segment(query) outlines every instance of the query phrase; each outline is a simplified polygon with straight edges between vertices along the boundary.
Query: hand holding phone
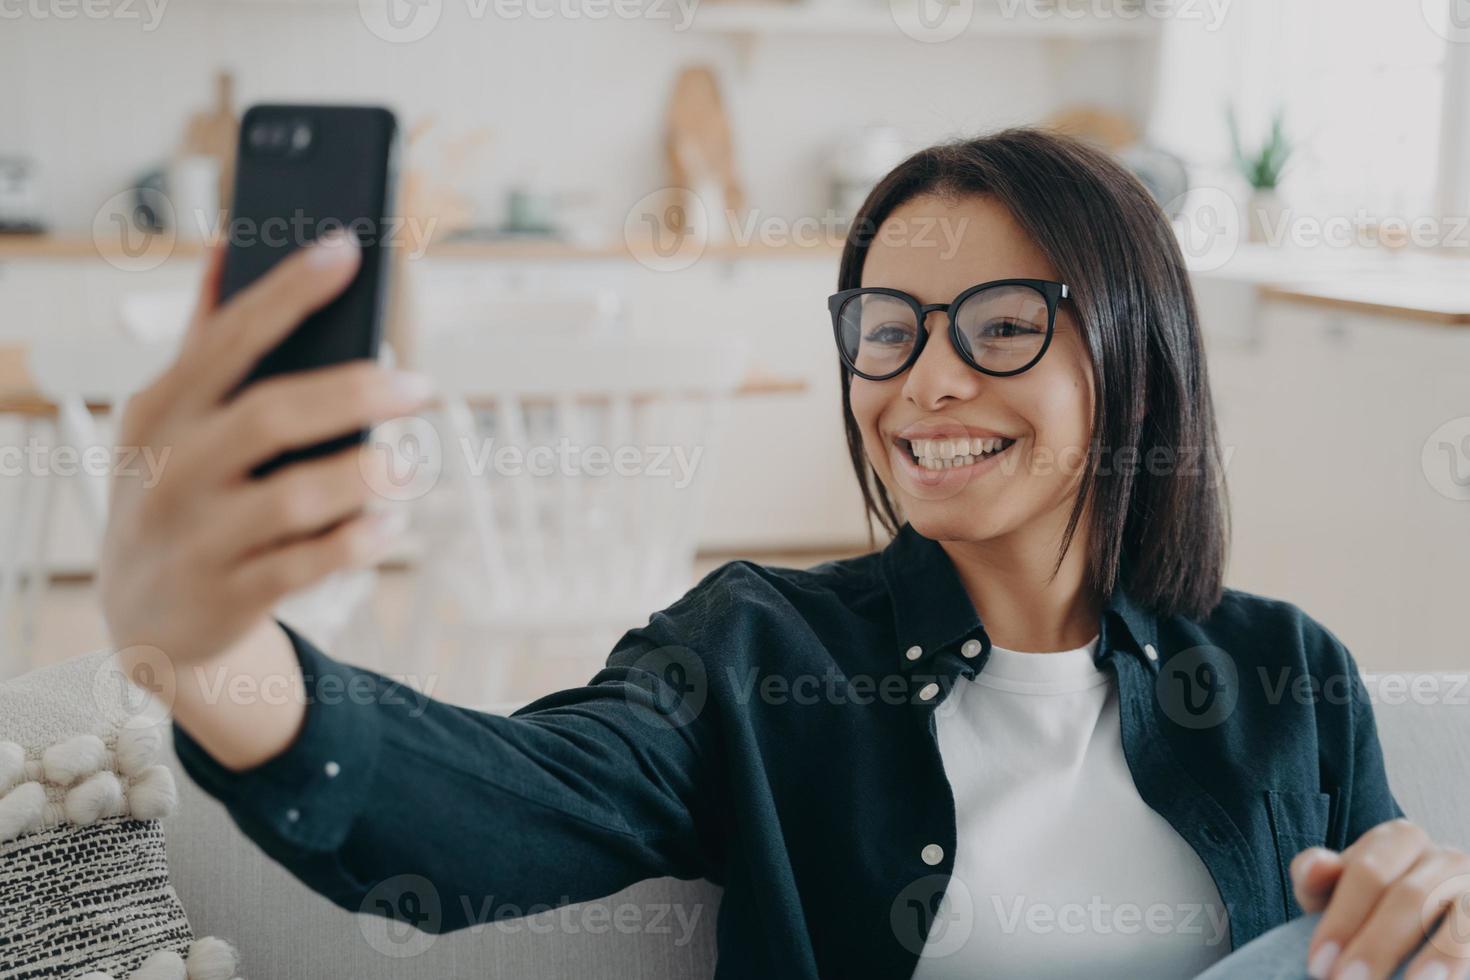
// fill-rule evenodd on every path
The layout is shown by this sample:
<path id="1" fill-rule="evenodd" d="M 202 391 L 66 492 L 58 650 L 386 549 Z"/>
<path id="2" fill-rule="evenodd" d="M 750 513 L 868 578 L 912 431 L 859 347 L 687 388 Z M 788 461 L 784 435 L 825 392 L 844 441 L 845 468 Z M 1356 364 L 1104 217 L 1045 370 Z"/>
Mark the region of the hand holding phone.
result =
<path id="1" fill-rule="evenodd" d="M 428 380 L 363 359 L 269 377 L 241 387 L 261 358 L 338 297 L 360 272 L 362 252 L 347 236 L 332 236 L 294 252 L 226 303 L 219 302 L 222 249 L 213 249 L 197 306 L 175 362 L 128 402 L 119 425 L 118 444 L 150 449 L 164 461 L 155 483 L 139 468 L 116 471 L 97 575 L 104 617 L 116 648 L 151 646 L 176 665 L 212 659 L 267 621 L 280 599 L 337 571 L 371 563 L 392 543 L 394 511 L 370 511 L 381 479 L 382 455 L 354 445 L 252 478 L 263 462 L 421 408 L 431 392 Z"/>
<path id="2" fill-rule="evenodd" d="M 115 477 L 99 568 L 99 588 L 108 629 L 117 647 L 156 647 L 175 665 L 212 658 L 261 628 L 280 599 L 339 570 L 371 562 L 392 540 L 389 512 L 371 512 L 383 456 L 361 450 L 360 438 L 372 424 L 420 408 L 430 389 L 422 377 L 387 370 L 376 363 L 386 275 L 384 228 L 391 211 L 394 127 L 385 110 L 310 106 L 255 106 L 244 117 L 228 243 L 212 249 L 199 300 L 175 363 L 129 402 L 121 420 L 119 443 L 168 453 L 156 484 L 120 471 Z"/>

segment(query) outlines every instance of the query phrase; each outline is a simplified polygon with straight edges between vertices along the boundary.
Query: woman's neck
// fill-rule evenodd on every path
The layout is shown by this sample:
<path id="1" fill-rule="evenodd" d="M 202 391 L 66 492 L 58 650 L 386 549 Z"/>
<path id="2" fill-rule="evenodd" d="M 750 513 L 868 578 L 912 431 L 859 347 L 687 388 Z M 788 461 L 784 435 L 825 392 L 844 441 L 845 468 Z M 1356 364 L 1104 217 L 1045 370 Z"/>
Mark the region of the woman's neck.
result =
<path id="1" fill-rule="evenodd" d="M 1085 525 L 1079 524 L 1076 536 L 1054 577 L 1055 547 L 1040 546 L 1023 533 L 987 541 L 940 541 L 955 568 L 993 644 L 1012 650 L 1046 652 L 1069 650 L 1084 646 L 1097 635 L 1102 607 L 1101 598 L 1087 582 Z"/>

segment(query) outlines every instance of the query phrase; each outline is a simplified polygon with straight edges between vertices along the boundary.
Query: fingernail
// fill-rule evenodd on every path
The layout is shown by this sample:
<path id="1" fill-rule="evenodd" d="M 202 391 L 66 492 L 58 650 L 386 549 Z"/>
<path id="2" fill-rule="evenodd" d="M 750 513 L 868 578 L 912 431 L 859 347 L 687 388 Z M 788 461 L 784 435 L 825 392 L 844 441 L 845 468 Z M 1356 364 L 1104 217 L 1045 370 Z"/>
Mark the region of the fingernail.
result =
<path id="1" fill-rule="evenodd" d="M 1355 960 L 1344 969 L 1339 976 L 1339 980 L 1368 980 L 1369 974 L 1369 969 L 1366 963 L 1360 960 Z"/>
<path id="2" fill-rule="evenodd" d="M 1306 849 L 1296 872 L 1297 877 L 1304 877 L 1308 872 L 1312 866 L 1322 859 L 1325 853 L 1324 849 L 1317 847 Z"/>
<path id="3" fill-rule="evenodd" d="M 1311 958 L 1308 964 L 1308 975 L 1315 980 L 1325 980 L 1340 952 L 1339 944 L 1329 941 L 1321 946 Z"/>
<path id="4" fill-rule="evenodd" d="M 421 401 L 429 397 L 435 390 L 434 380 L 426 374 L 410 371 L 396 371 L 392 373 L 390 383 L 395 395 L 406 401 Z"/>
<path id="5" fill-rule="evenodd" d="M 1441 961 L 1431 961 L 1426 963 L 1409 978 L 1409 980 L 1448 980 L 1449 974 L 1448 967 Z"/>
<path id="6" fill-rule="evenodd" d="M 309 247 L 308 261 L 314 266 L 320 267 L 336 265 L 345 261 L 357 250 L 357 240 L 348 229 L 334 229 L 326 232 Z"/>

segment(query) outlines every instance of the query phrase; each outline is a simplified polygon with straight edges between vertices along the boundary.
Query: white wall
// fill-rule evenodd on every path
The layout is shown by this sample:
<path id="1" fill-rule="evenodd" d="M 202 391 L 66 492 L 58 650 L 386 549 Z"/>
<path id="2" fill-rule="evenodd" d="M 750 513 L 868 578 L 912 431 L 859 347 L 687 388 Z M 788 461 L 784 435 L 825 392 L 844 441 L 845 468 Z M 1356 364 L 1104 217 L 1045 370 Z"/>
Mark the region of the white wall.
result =
<path id="1" fill-rule="evenodd" d="M 1143 116 L 1151 58 L 1143 41 L 1048 42 L 1043 40 L 963 38 L 929 45 L 901 35 L 778 36 L 759 39 L 742 59 L 739 44 L 726 35 L 675 30 L 670 20 L 476 19 L 467 0 L 444 0 L 437 29 L 415 44 L 385 43 L 366 28 L 355 3 L 242 0 L 168 0 L 152 31 L 144 0 L 128 0 L 138 19 L 56 19 L 53 11 L 76 0 L 5 0 L 0 15 L 0 153 L 33 157 L 46 195 L 45 217 L 59 229 L 86 229 L 99 205 L 176 145 L 187 113 L 209 104 L 213 70 L 231 68 L 241 104 L 268 99 L 378 101 L 394 107 L 407 124 L 433 115 L 447 132 L 489 126 L 493 140 L 468 191 L 483 206 L 481 218 L 494 222 L 507 184 L 529 176 L 552 187 L 594 189 L 601 195 L 595 210 L 617 229 L 632 202 L 665 183 L 662 152 L 663 115 L 670 86 L 681 65 L 710 62 L 722 76 L 749 202 L 771 215 L 790 217 L 820 212 L 827 204 L 825 176 L 832 143 L 855 126 L 872 122 L 894 123 L 917 146 L 943 138 L 1037 119 L 1063 103 L 1080 99 Z M 36 5 L 53 9 L 49 17 L 13 16 Z"/>

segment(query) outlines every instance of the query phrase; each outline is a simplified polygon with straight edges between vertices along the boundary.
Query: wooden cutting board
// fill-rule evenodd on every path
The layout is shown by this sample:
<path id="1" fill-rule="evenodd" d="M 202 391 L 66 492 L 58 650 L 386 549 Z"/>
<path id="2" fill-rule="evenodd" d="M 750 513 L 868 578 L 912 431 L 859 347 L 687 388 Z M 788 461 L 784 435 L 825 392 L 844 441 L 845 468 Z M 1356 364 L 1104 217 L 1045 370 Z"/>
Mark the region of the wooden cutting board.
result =
<path id="1" fill-rule="evenodd" d="M 739 215 L 744 209 L 744 194 L 736 175 L 732 135 L 718 85 L 712 72 L 703 65 L 683 69 L 676 80 L 667 112 L 666 127 L 666 154 L 671 186 L 691 190 L 711 181 L 722 190 L 724 200 L 720 204 Z M 676 209 L 670 213 L 671 220 L 679 220 L 683 213 Z"/>
<path id="2" fill-rule="evenodd" d="M 215 79 L 214 104 L 208 109 L 191 115 L 186 123 L 184 135 L 178 151 L 180 156 L 204 155 L 215 158 L 219 163 L 220 182 L 219 191 L 220 208 L 229 208 L 233 185 L 233 171 L 238 137 L 239 121 L 234 109 L 234 84 L 232 75 L 227 71 L 219 71 Z"/>

